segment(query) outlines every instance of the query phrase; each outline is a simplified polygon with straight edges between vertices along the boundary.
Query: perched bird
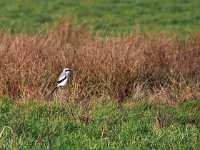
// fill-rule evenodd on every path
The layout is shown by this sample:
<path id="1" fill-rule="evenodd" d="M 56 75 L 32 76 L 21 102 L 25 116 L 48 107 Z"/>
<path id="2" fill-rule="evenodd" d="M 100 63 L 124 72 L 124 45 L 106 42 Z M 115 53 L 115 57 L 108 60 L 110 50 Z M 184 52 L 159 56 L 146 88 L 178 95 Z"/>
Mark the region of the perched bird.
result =
<path id="1" fill-rule="evenodd" d="M 65 86 L 69 80 L 70 75 L 71 71 L 69 68 L 64 68 L 62 73 L 60 75 L 57 82 L 55 87 L 54 88 L 51 92 L 52 95 L 54 91 L 59 87 Z"/>

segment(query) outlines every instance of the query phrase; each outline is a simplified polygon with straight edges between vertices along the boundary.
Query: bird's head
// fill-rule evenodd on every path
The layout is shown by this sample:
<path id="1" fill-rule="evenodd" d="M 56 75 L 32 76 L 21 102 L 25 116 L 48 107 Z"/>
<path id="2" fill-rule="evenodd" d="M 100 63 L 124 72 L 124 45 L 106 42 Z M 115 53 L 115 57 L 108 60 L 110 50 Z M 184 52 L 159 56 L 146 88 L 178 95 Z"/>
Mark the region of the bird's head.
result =
<path id="1" fill-rule="evenodd" d="M 65 68 L 64 67 L 63 72 L 71 72 L 71 69 L 67 68 Z"/>

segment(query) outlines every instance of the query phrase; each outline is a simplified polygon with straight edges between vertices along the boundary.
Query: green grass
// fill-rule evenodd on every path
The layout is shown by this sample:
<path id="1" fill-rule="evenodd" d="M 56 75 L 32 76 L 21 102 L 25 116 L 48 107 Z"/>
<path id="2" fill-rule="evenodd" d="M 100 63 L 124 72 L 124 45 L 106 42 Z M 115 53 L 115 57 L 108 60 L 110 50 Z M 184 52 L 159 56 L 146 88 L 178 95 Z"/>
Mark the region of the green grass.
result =
<path id="1" fill-rule="evenodd" d="M 168 117 L 172 122 L 172 124 L 163 128 L 159 129 L 155 121 L 156 111 L 156 105 L 153 103 L 148 103 L 142 102 L 130 108 L 126 108 L 118 109 L 113 103 L 105 102 L 99 104 L 93 103 L 97 106 L 88 112 L 87 116 L 90 118 L 88 122 L 86 121 L 71 117 L 67 106 L 63 105 L 55 101 L 50 108 L 46 103 L 40 104 L 35 100 L 26 104 L 18 103 L 7 97 L 0 97 L 0 149 L 84 149 L 180 149 L 199 149 L 200 145 L 200 107 L 200 100 L 194 100 L 170 107 L 169 105 L 162 105 L 161 108 L 162 119 L 167 121 Z M 69 0 L 65 1 L 61 0 L 45 0 L 41 1 L 37 0 L 33 1 L 27 0 L 0 0 L 1 7 L 0 12 L 0 29 L 11 33 L 22 32 L 22 31 L 32 33 L 40 31 L 48 31 L 56 21 L 61 18 L 73 18 L 76 26 L 84 24 L 94 31 L 99 31 L 105 34 L 119 34 L 132 32 L 137 25 L 141 28 L 141 31 L 146 32 L 162 31 L 167 32 L 176 32 L 182 34 L 189 34 L 198 30 L 200 23 L 200 0 L 194 0 L 123 0 L 98 0 L 94 1 L 90 0 Z M 80 116 L 82 110 L 78 110 L 75 105 L 73 108 L 75 116 Z"/>
<path id="2" fill-rule="evenodd" d="M 19 1 L 11 0 L 1 0 L 0 3 L 1 7 L 0 12 L 0 28 L 7 31 L 12 32 L 19 32 L 23 31 L 34 32 L 42 30 L 48 30 L 52 25 L 55 20 L 64 16 L 68 18 L 71 17 L 74 19 L 77 25 L 81 24 L 85 24 L 90 27 L 95 31 L 100 31 L 106 34 L 129 33 L 127 32 L 133 31 L 135 26 L 138 25 L 141 27 L 141 31 L 153 31 L 176 32 L 185 34 L 193 32 L 199 30 L 200 20 L 200 0 L 151 0 L 152 1 L 146 0 L 98 0 L 95 1 L 91 0 L 69 0 L 65 1 L 61 0 L 45 0 L 41 1 L 37 0 L 33 1 L 25 0 L 17 0 Z"/>
<path id="3" fill-rule="evenodd" d="M 161 113 L 163 118 L 168 116 L 172 121 L 171 125 L 160 129 L 156 127 L 155 119 L 156 109 L 156 105 L 152 103 L 148 104 L 142 102 L 131 108 L 125 108 L 119 109 L 113 104 L 107 102 L 103 102 L 90 111 L 90 117 L 92 118 L 89 122 L 81 121 L 78 119 L 73 119 L 68 112 L 67 106 L 59 104 L 58 102 L 54 102 L 50 108 L 47 104 L 38 104 L 37 101 L 30 102 L 26 104 L 20 104 L 15 102 L 9 98 L 1 97 L 0 102 L 0 149 L 79 149 L 156 149 L 198 149 L 200 145 L 200 130 L 199 113 L 197 108 L 200 104 L 200 100 L 195 100 L 187 102 L 171 107 L 167 105 L 161 105 Z M 74 107 L 75 116 L 77 116 L 81 113 Z"/>

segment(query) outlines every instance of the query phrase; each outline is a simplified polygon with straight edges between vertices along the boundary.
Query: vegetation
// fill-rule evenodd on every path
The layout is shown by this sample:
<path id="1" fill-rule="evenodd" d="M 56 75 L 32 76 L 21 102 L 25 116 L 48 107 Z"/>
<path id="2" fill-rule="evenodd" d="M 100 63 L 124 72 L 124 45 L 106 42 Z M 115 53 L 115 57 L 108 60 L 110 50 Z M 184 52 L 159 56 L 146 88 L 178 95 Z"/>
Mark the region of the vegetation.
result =
<path id="1" fill-rule="evenodd" d="M 142 31 L 162 31 L 167 32 L 190 33 L 199 30 L 200 20 L 200 8 L 199 10 L 200 0 L 167 0 L 169 1 L 161 0 L 163 1 L 157 0 L 145 1 L 137 0 L 131 1 L 133 0 L 98 0 L 94 1 L 90 0 L 69 0 L 65 1 L 61 0 L 52 0 L 34 1 L 18 0 L 17 2 L 14 0 L 1 0 L 0 5 L 1 5 L 0 14 L 0 27 L 7 31 L 14 32 L 27 31 L 31 32 L 42 31 L 48 29 L 52 24 L 56 20 L 64 16 L 73 18 L 77 24 L 82 24 L 84 23 L 91 27 L 94 30 L 99 30 L 105 34 L 122 33 L 128 33 L 134 30 L 135 25 L 139 25 Z"/>
<path id="2" fill-rule="evenodd" d="M 198 0 L 143 1 L 139 0 L 112 1 L 100 0 L 95 1 L 89 0 L 66 1 L 56 0 L 31 1 L 19 0 L 2 0 L 0 12 L 0 67 L 0 149 L 125 149 L 198 149 L 200 145 L 200 66 L 200 33 L 196 32 L 200 23 L 200 12 Z M 54 86 L 58 76 L 64 67 L 70 67 L 73 71 L 70 82 L 66 88 L 60 89 L 52 95 L 48 95 Z M 189 39 L 177 36 L 181 33 L 191 35 Z M 102 34 L 106 35 L 113 34 L 113 36 L 106 36 L 102 38 Z M 162 31 L 174 34 L 159 33 Z"/>
<path id="3" fill-rule="evenodd" d="M 156 112 L 156 105 L 151 103 L 150 104 L 141 102 L 132 107 L 119 109 L 112 103 L 106 102 L 102 99 L 98 99 L 98 103 L 95 107 L 88 112 L 83 109 L 78 110 L 74 106 L 75 118 L 71 117 L 66 105 L 62 105 L 58 102 L 54 102 L 50 104 L 40 102 L 38 106 L 38 101 L 33 101 L 25 104 L 17 103 L 10 99 L 1 97 L 0 104 L 0 112 L 1 116 L 0 129 L 0 149 L 82 149 L 198 149 L 199 145 L 200 129 L 199 115 L 200 101 L 192 101 L 179 105 L 171 107 L 168 105 L 164 105 L 160 108 L 162 115 L 160 118 L 165 124 L 161 129 L 155 120 Z M 95 104 L 97 100 L 94 100 Z"/>
<path id="4" fill-rule="evenodd" d="M 200 68 L 199 64 L 200 60 L 200 35 L 196 34 L 192 40 L 179 40 L 178 38 L 170 37 L 161 34 L 149 35 L 135 34 L 131 36 L 118 38 L 112 37 L 103 39 L 85 32 L 83 28 L 77 29 L 73 29 L 73 24 L 63 20 L 59 25 L 46 36 L 39 34 L 31 35 L 23 34 L 13 35 L 1 34 L 1 40 L 0 62 L 1 66 L 0 79 L 0 94 L 13 96 L 18 99 L 28 100 L 29 99 L 43 99 L 54 86 L 59 74 L 65 66 L 73 69 L 73 75 L 69 90 L 70 100 L 85 101 L 93 96 L 97 97 L 107 95 L 121 106 L 124 99 L 132 97 L 170 103 L 171 104 L 197 98 L 200 97 L 200 89 L 199 78 Z M 65 97 L 65 94 L 60 94 L 60 98 Z"/>

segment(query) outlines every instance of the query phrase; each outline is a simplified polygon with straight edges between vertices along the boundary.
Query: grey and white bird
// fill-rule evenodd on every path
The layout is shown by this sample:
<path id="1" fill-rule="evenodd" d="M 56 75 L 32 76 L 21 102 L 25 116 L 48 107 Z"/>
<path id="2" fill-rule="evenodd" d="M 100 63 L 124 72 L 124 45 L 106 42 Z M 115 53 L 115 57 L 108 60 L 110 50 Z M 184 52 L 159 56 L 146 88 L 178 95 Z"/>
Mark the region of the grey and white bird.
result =
<path id="1" fill-rule="evenodd" d="M 54 88 L 51 92 L 51 95 L 58 87 L 62 87 L 66 85 L 69 80 L 71 71 L 72 70 L 68 68 L 64 68 L 62 73 L 60 75 L 57 82 L 55 87 Z"/>

